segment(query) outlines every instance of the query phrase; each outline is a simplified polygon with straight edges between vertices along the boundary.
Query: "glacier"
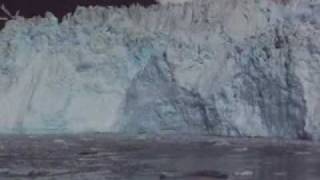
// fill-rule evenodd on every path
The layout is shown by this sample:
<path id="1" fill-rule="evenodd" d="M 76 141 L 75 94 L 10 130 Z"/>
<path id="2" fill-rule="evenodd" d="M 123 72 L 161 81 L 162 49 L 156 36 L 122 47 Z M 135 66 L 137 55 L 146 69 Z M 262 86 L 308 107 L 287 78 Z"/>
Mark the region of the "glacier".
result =
<path id="1" fill-rule="evenodd" d="M 64 17 L 61 23 L 49 12 L 46 16 L 27 19 L 20 17 L 8 21 L 0 33 L 0 133 L 70 133 L 93 132 L 117 132 L 134 134 L 143 133 L 178 133 L 220 135 L 224 136 L 279 137 L 297 139 L 320 139 L 320 65 L 320 0 L 291 1 L 286 4 L 277 3 L 269 0 L 199 0 L 176 4 L 166 3 L 145 8 L 138 5 L 118 8 L 112 7 L 78 7 L 75 12 Z"/>

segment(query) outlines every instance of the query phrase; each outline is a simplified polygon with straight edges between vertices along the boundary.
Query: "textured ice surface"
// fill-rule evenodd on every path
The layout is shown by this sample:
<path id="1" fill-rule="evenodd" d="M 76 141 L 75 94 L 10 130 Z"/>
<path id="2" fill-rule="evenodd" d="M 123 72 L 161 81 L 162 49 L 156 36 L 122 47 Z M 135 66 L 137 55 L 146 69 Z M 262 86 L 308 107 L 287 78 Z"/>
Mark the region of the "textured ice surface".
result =
<path id="1" fill-rule="evenodd" d="M 247 136 L 276 136 L 292 138 L 320 137 L 320 44 L 320 1 L 293 2 L 285 6 L 266 0 L 257 1 L 251 0 L 236 1 L 202 0 L 178 4 L 157 5 L 147 8 L 136 6 L 128 8 L 79 7 L 74 14 L 67 16 L 60 25 L 56 18 L 49 14 L 44 18 L 25 19 L 19 18 L 8 22 L 0 34 L 0 132 L 45 133 L 55 133 L 97 131 L 101 132 L 158 133 L 206 133 L 218 135 Z"/>

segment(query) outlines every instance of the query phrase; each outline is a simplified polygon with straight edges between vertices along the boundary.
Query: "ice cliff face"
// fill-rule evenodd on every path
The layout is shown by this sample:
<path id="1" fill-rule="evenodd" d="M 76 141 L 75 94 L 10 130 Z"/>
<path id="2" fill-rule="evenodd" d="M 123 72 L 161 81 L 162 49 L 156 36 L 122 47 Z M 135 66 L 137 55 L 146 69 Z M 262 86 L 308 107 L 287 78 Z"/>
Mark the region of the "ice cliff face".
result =
<path id="1" fill-rule="evenodd" d="M 293 1 L 286 6 L 265 0 L 258 1 L 250 0 L 237 1 L 233 0 L 202 0 L 176 5 L 157 5 L 147 8 L 136 6 L 128 8 L 78 8 L 74 14 L 66 17 L 60 25 L 50 13 L 46 18 L 36 18 L 27 20 L 22 18 L 8 22 L 0 34 L 0 132 L 45 133 L 84 132 L 89 131 L 143 133 L 202 133 L 237 136 L 272 136 L 292 138 L 320 138 L 320 55 L 320 2 L 310 0 L 297 3 Z"/>

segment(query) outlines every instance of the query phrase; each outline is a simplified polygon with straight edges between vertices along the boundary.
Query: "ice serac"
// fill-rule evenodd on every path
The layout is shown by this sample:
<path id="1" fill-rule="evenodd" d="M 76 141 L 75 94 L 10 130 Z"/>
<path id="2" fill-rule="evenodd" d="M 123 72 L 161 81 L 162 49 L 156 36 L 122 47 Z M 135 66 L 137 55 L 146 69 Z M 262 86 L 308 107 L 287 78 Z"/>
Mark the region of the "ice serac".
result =
<path id="1" fill-rule="evenodd" d="M 267 0 L 254 1 L 250 0 L 237 1 L 233 0 L 198 0 L 177 4 L 156 5 L 146 8 L 136 6 L 117 8 L 92 7 L 88 8 L 79 7 L 73 15 L 67 15 L 60 24 L 49 12 L 45 18 L 24 19 L 20 18 L 8 22 L 0 34 L 0 132 L 9 133 L 49 133 L 94 132 L 159 133 L 194 133 L 235 136 L 254 136 L 319 139 L 320 134 L 320 67 L 320 1 L 290 1 L 285 4 Z"/>

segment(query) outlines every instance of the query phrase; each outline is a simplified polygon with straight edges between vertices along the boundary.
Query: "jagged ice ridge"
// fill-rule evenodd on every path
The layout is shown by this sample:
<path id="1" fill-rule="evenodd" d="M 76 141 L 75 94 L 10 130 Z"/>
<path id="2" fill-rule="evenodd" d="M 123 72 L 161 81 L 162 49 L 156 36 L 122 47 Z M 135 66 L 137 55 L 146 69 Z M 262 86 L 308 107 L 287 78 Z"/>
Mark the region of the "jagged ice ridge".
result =
<path id="1" fill-rule="evenodd" d="M 320 60 L 320 1 L 307 0 L 294 6 L 277 4 L 267 0 L 254 1 L 250 0 L 237 1 L 233 0 L 202 0 L 178 4 L 156 5 L 146 8 L 135 6 L 127 8 L 79 7 L 74 14 L 66 16 L 61 24 L 50 12 L 45 18 L 25 19 L 21 17 L 10 21 L 0 33 L 0 133 L 64 133 L 95 132 L 156 133 L 193 133 L 234 136 L 254 136 L 319 139 L 320 135 Z"/>

